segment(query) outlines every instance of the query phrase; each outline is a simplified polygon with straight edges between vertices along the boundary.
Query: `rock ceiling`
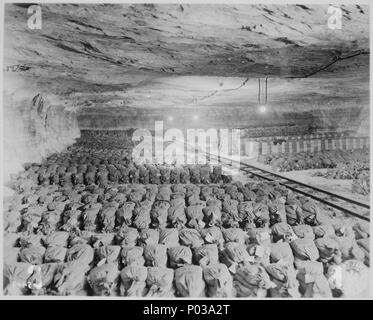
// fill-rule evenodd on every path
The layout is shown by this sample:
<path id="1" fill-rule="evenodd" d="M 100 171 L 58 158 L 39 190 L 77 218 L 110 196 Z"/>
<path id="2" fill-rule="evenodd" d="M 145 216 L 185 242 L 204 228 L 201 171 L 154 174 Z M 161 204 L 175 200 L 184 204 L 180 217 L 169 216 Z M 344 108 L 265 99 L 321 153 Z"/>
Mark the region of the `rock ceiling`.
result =
<path id="1" fill-rule="evenodd" d="M 42 5 L 42 30 L 27 29 L 27 6 L 20 4 L 7 4 L 5 8 L 5 82 L 31 84 L 40 92 L 56 95 L 61 103 L 78 110 L 81 127 L 95 127 L 99 128 L 126 127 L 164 118 L 165 114 L 179 117 L 184 124 L 189 113 L 204 112 L 204 116 L 216 116 L 223 123 L 229 115 L 232 123 L 238 119 L 244 123 L 255 112 L 258 105 L 258 78 L 268 77 L 268 109 L 275 114 L 288 111 L 303 112 L 334 108 L 369 107 L 369 26 L 368 7 L 355 5 L 343 6 L 342 30 L 330 30 L 327 25 L 327 5 L 223 5 L 181 4 L 94 5 L 58 4 Z"/>

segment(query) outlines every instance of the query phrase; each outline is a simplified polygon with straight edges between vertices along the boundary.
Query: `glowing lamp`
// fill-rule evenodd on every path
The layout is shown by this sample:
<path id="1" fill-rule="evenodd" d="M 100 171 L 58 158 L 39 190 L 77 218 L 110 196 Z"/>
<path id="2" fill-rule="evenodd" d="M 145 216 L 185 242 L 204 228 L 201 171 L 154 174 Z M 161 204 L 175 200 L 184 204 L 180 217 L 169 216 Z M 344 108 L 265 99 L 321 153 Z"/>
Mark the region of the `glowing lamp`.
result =
<path id="1" fill-rule="evenodd" d="M 266 113 L 267 109 L 265 105 L 263 105 L 259 106 L 259 109 L 258 109 L 260 113 Z"/>

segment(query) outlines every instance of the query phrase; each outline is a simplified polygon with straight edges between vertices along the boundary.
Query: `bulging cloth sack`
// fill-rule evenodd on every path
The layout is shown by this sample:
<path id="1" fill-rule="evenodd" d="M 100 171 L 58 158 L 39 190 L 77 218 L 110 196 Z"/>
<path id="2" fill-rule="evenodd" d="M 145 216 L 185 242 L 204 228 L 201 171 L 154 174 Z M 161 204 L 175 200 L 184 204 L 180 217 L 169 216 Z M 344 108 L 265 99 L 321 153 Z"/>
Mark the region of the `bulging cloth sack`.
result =
<path id="1" fill-rule="evenodd" d="M 313 261 L 303 261 L 299 260 L 295 262 L 296 268 L 298 270 L 297 279 L 300 284 L 299 290 L 303 297 L 308 298 L 332 298 L 332 293 L 327 280 L 323 273 L 323 265 L 321 262 Z"/>
<path id="2" fill-rule="evenodd" d="M 162 166 L 161 168 L 160 166 L 160 182 L 163 184 L 169 184 L 170 182 L 170 180 L 171 168 L 166 166 Z"/>
<path id="3" fill-rule="evenodd" d="M 66 260 L 67 262 L 71 261 L 75 261 L 84 266 L 88 266 L 93 262 L 94 258 L 94 250 L 90 245 L 84 244 L 76 244 L 69 248 L 66 255 Z"/>
<path id="4" fill-rule="evenodd" d="M 270 256 L 270 260 L 272 263 L 276 263 L 280 261 L 281 260 L 291 265 L 294 263 L 294 258 L 292 250 L 289 244 L 289 243 L 283 241 L 279 241 L 275 243 L 271 243 L 270 247 L 271 251 Z"/>
<path id="5" fill-rule="evenodd" d="M 294 232 L 291 226 L 285 222 L 280 222 L 282 223 L 277 223 L 273 225 L 272 225 L 271 229 L 273 237 L 273 241 L 276 242 L 282 239 L 285 239 L 290 237 L 294 235 Z"/>
<path id="6" fill-rule="evenodd" d="M 248 221 L 252 222 L 254 221 L 256 217 L 254 213 L 254 202 L 252 201 L 245 201 L 240 203 L 239 203 L 237 208 L 238 210 L 238 214 L 241 221 Z"/>
<path id="7" fill-rule="evenodd" d="M 94 296 L 113 296 L 117 295 L 118 281 L 119 272 L 116 265 L 112 263 L 105 263 L 96 267 L 91 269 L 87 277 L 87 281 L 93 292 Z"/>
<path id="8" fill-rule="evenodd" d="M 9 212 L 4 212 L 4 231 L 11 232 L 17 232 L 19 228 L 22 224 L 22 218 L 19 212 L 17 211 L 7 211 Z"/>
<path id="9" fill-rule="evenodd" d="M 315 238 L 320 238 L 325 236 L 330 237 L 336 236 L 335 235 L 335 233 L 334 228 L 332 224 L 320 224 L 320 225 L 312 227 L 313 231 L 315 235 Z"/>
<path id="10" fill-rule="evenodd" d="M 231 275 L 226 265 L 221 263 L 216 263 L 214 264 L 209 264 L 203 268 L 203 276 L 206 283 L 207 295 L 209 297 L 225 298 L 226 297 L 233 297 L 234 295 L 233 283 Z"/>
<path id="11" fill-rule="evenodd" d="M 298 238 L 307 238 L 313 240 L 315 239 L 315 235 L 311 226 L 304 224 L 302 225 L 296 225 L 292 227 L 293 230 L 295 234 Z"/>
<path id="12" fill-rule="evenodd" d="M 246 245 L 235 242 L 227 242 L 229 243 L 225 243 L 224 248 L 221 252 L 221 262 L 225 264 L 233 274 L 234 273 L 236 272 L 237 265 L 246 261 L 253 261 L 253 259 L 249 254 L 246 249 Z"/>
<path id="13" fill-rule="evenodd" d="M 172 192 L 170 188 L 166 186 L 163 186 L 159 188 L 158 193 L 156 196 L 156 200 L 159 201 L 164 201 L 169 202 L 171 199 L 171 194 Z"/>
<path id="14" fill-rule="evenodd" d="M 334 296 L 338 297 L 349 298 L 367 298 L 369 295 L 370 273 L 369 268 L 364 265 L 361 261 L 351 259 L 339 265 L 333 265 L 329 266 L 327 273 L 327 277 L 329 285 L 332 290 Z"/>
<path id="15" fill-rule="evenodd" d="M 300 223 L 304 223 L 313 226 L 315 226 L 319 224 L 317 219 L 320 212 L 320 208 L 319 208 L 317 203 L 312 199 L 304 197 L 301 196 L 300 199 L 302 211 Z"/>
<path id="16" fill-rule="evenodd" d="M 238 200 L 228 199 L 224 201 L 223 202 L 223 209 L 222 207 L 223 212 L 227 213 L 227 215 L 235 221 L 239 221 L 240 219 L 239 215 L 238 214 Z"/>
<path id="17" fill-rule="evenodd" d="M 225 242 L 236 242 L 244 244 L 246 240 L 247 237 L 245 232 L 242 229 L 238 228 L 222 228 L 222 233 L 225 240 Z"/>
<path id="18" fill-rule="evenodd" d="M 27 280 L 27 286 L 29 290 L 31 295 L 40 295 L 47 294 L 54 279 L 56 273 L 58 269 L 59 265 L 58 263 L 45 263 L 38 266 L 32 266 L 29 270 L 31 276 Z"/>
<path id="19" fill-rule="evenodd" d="M 187 265 L 179 268 L 175 270 L 175 284 L 178 295 L 182 297 L 205 297 L 205 283 L 203 280 L 203 269 L 199 266 L 191 265 Z"/>
<path id="20" fill-rule="evenodd" d="M 137 246 L 123 246 L 121 252 L 121 260 L 124 266 L 142 266 L 145 264 L 145 260 L 143 256 L 144 251 L 143 247 Z"/>
<path id="21" fill-rule="evenodd" d="M 185 246 L 177 246 L 173 247 L 169 247 L 167 251 L 169 259 L 169 264 L 171 268 L 175 269 L 184 265 L 193 263 L 192 262 L 192 252 L 190 248 Z"/>
<path id="22" fill-rule="evenodd" d="M 188 220 L 188 224 L 190 227 L 197 228 L 203 228 L 205 224 L 203 221 L 204 217 L 203 210 L 204 206 L 201 204 L 195 204 L 186 208 L 186 215 Z"/>
<path id="23" fill-rule="evenodd" d="M 205 224 L 207 227 L 211 227 L 215 225 L 217 226 L 221 226 L 221 219 L 222 215 L 221 210 L 217 205 L 212 205 L 214 206 L 208 206 L 204 208 L 203 209 L 203 213 L 204 215 L 203 220 Z"/>
<path id="24" fill-rule="evenodd" d="M 44 262 L 49 263 L 54 263 L 52 262 L 59 263 L 63 263 L 65 260 L 66 255 L 67 251 L 67 248 L 57 245 L 51 245 L 53 246 L 48 246 L 45 252 L 44 257 Z"/>
<path id="25" fill-rule="evenodd" d="M 180 183 L 187 184 L 191 183 L 190 182 L 190 174 L 189 170 L 187 166 L 183 166 L 185 167 L 180 168 Z"/>
<path id="26" fill-rule="evenodd" d="M 196 184 L 200 184 L 201 182 L 200 170 L 200 166 L 198 165 L 191 165 L 190 167 L 189 165 L 190 181 L 191 183 Z"/>
<path id="27" fill-rule="evenodd" d="M 64 263 L 58 266 L 56 273 L 53 280 L 52 288 L 57 295 L 78 295 L 84 288 L 86 282 L 85 273 L 89 270 L 89 266 L 80 262 L 79 260 L 75 260 Z"/>
<path id="28" fill-rule="evenodd" d="M 32 205 L 27 208 L 26 207 L 26 212 L 22 214 L 22 231 L 28 232 L 32 232 L 37 228 L 39 223 L 41 220 L 43 212 L 45 209 L 38 205 Z"/>
<path id="29" fill-rule="evenodd" d="M 68 244 L 69 234 L 68 232 L 61 231 L 57 231 L 50 234 L 46 237 L 44 238 L 43 242 L 47 247 L 50 246 L 58 246 L 67 247 Z"/>
<path id="30" fill-rule="evenodd" d="M 280 199 L 273 200 L 272 202 L 268 204 L 269 217 L 271 226 L 272 224 L 283 222 L 287 222 L 286 212 L 285 203 L 285 199 L 280 198 Z"/>
<path id="31" fill-rule="evenodd" d="M 44 247 L 40 246 L 28 246 L 30 247 L 21 248 L 20 252 L 19 253 L 19 260 L 22 262 L 31 263 L 29 264 L 37 265 L 42 264 L 44 260 L 44 255 L 46 250 Z"/>
<path id="32" fill-rule="evenodd" d="M 186 197 L 186 201 L 188 206 L 192 206 L 200 203 L 201 201 L 199 195 L 200 194 L 193 191 L 192 192 L 193 193 L 187 193 Z M 188 191 L 190 192 L 192 191 Z"/>
<path id="33" fill-rule="evenodd" d="M 165 201 L 156 201 L 150 213 L 152 226 L 156 228 L 162 228 L 166 227 L 167 224 L 168 210 L 170 206 L 169 202 Z"/>
<path id="34" fill-rule="evenodd" d="M 58 266 L 58 264 L 52 263 L 48 263 L 37 266 L 21 262 L 15 262 L 17 263 L 9 264 L 5 263 L 3 271 L 3 279 L 4 295 L 24 295 L 28 294 L 35 295 L 45 294 L 52 282 Z"/>
<path id="35" fill-rule="evenodd" d="M 27 279 L 31 276 L 32 272 L 29 268 L 33 266 L 31 264 L 24 262 L 17 262 L 11 264 L 5 263 L 3 269 L 3 286 L 5 295 L 24 295 L 28 293 L 27 283 Z"/>
<path id="36" fill-rule="evenodd" d="M 170 183 L 173 184 L 179 184 L 180 182 L 180 169 L 176 167 L 174 168 L 172 168 L 170 174 Z"/>
<path id="37" fill-rule="evenodd" d="M 154 244 L 158 244 L 159 240 L 159 233 L 157 230 L 153 229 L 142 229 L 139 234 L 138 245 L 143 246 Z"/>
<path id="38" fill-rule="evenodd" d="M 208 165 L 204 165 L 200 166 L 200 175 L 201 183 L 206 184 L 212 183 L 211 182 L 210 175 L 210 166 Z"/>
<path id="39" fill-rule="evenodd" d="M 170 205 L 172 206 L 183 205 L 185 206 L 185 191 L 183 192 L 173 192 L 171 195 Z"/>
<path id="40" fill-rule="evenodd" d="M 143 207 L 139 207 L 134 209 L 135 212 L 133 220 L 133 223 L 132 223 L 134 227 L 141 230 L 141 229 L 148 228 L 151 223 L 151 218 L 150 211 L 151 209 L 147 206 Z"/>
<path id="41" fill-rule="evenodd" d="M 290 297 L 294 298 L 298 298 L 301 296 L 298 289 L 299 287 L 299 283 L 296 277 L 298 272 L 294 269 L 293 265 L 286 262 L 281 261 L 273 264 L 268 264 L 264 266 L 267 272 L 270 276 L 271 281 L 277 286 L 269 289 L 269 293 L 270 297 L 277 297 L 286 298 Z"/>
<path id="42" fill-rule="evenodd" d="M 271 281 L 269 276 L 264 267 L 258 264 L 254 264 L 249 262 L 244 262 L 246 263 L 239 264 L 233 277 L 233 284 L 236 291 L 237 297 L 256 297 L 263 298 L 267 296 L 267 290 L 271 288 L 275 288 L 276 284 Z"/>
<path id="43" fill-rule="evenodd" d="M 185 194 L 186 192 L 185 186 L 183 184 L 177 183 L 179 184 L 173 184 L 171 187 L 172 192 L 177 193 L 181 193 Z M 184 199 L 184 196 L 183 197 Z"/>
<path id="44" fill-rule="evenodd" d="M 218 248 L 216 244 L 205 244 L 200 247 L 194 249 L 194 261 L 198 264 L 202 266 L 206 266 L 212 264 L 217 264 L 219 261 L 219 253 Z"/>
<path id="45" fill-rule="evenodd" d="M 169 248 L 170 247 L 178 246 L 179 244 L 179 234 L 177 229 L 175 228 L 164 228 L 159 230 L 159 244 L 162 244 Z"/>
<path id="46" fill-rule="evenodd" d="M 264 227 L 265 228 L 249 228 L 247 231 L 248 239 L 249 239 L 251 243 L 255 243 L 261 245 L 270 245 L 271 241 L 272 230 L 268 228 Z"/>
<path id="47" fill-rule="evenodd" d="M 159 244 L 154 244 L 156 245 L 149 245 L 145 246 L 144 251 L 144 255 L 146 267 L 147 266 L 166 267 L 167 263 L 167 247 L 163 245 Z"/>
<path id="48" fill-rule="evenodd" d="M 147 287 L 148 285 L 149 290 L 146 296 L 149 297 L 174 297 L 173 281 L 174 277 L 174 272 L 172 269 L 161 267 L 149 267 L 146 280 Z"/>
<path id="49" fill-rule="evenodd" d="M 157 184 L 157 185 L 161 183 L 160 180 L 160 172 L 158 168 L 150 165 L 149 167 L 148 165 L 149 177 L 149 182 L 153 184 Z"/>
<path id="50" fill-rule="evenodd" d="M 83 229 L 89 231 L 95 231 L 97 227 L 96 224 L 97 217 L 102 207 L 103 206 L 99 203 L 95 203 L 84 208 L 83 215 Z"/>
<path id="51" fill-rule="evenodd" d="M 61 212 L 57 211 L 48 211 L 43 213 L 42 218 L 37 228 L 37 232 L 39 232 L 45 235 L 47 235 L 56 231 L 58 224 L 59 224 Z"/>
<path id="52" fill-rule="evenodd" d="M 78 210 L 66 210 L 62 215 L 62 225 L 60 226 L 60 230 L 68 232 L 74 231 L 79 229 L 80 227 L 80 218 L 82 214 L 82 212 Z"/>
<path id="53" fill-rule="evenodd" d="M 341 251 L 340 251 L 338 242 L 331 238 L 327 237 L 323 237 L 315 240 L 314 242 L 319 252 L 319 256 L 320 256 L 319 260 L 324 263 L 329 263 L 331 262 L 339 264 L 341 263 L 342 256 Z"/>
<path id="54" fill-rule="evenodd" d="M 369 223 L 360 221 L 358 222 L 357 222 L 353 225 L 353 229 L 355 233 L 355 239 L 358 240 L 364 238 L 368 238 L 370 233 L 370 227 Z"/>
<path id="55" fill-rule="evenodd" d="M 109 263 L 113 263 L 117 265 L 118 263 L 118 259 L 122 248 L 120 246 L 114 245 L 104 245 L 99 247 L 95 249 L 96 257 L 96 262 L 99 263 L 104 263 L 102 262 Z"/>
<path id="56" fill-rule="evenodd" d="M 146 288 L 147 268 L 143 266 L 128 266 L 123 268 L 120 274 L 121 281 L 120 288 L 120 296 L 139 297 L 143 297 L 146 293 Z"/>
<path id="57" fill-rule="evenodd" d="M 285 206 L 286 216 L 286 222 L 290 225 L 292 226 L 302 222 L 302 218 L 303 212 L 300 204 L 299 201 L 295 200 L 291 199 L 293 200 L 287 200 L 287 202 Z"/>
<path id="58" fill-rule="evenodd" d="M 113 243 L 114 238 L 115 234 L 113 233 L 95 233 L 97 234 L 92 234 L 90 241 L 91 245 L 92 243 L 93 248 L 97 248 L 101 246 L 110 245 Z"/>
<path id="59" fill-rule="evenodd" d="M 222 202 L 219 200 L 215 198 L 210 198 L 206 201 L 206 206 L 209 207 L 216 207 L 220 209 L 221 211 L 222 209 Z M 215 195 L 213 196 L 215 197 Z"/>
<path id="60" fill-rule="evenodd" d="M 319 253 L 318 249 L 315 244 L 311 239 L 303 238 L 297 238 L 290 243 L 291 248 L 292 248 L 295 259 L 316 261 L 319 257 Z"/>
<path id="61" fill-rule="evenodd" d="M 210 176 L 211 176 L 211 179 L 213 183 L 219 183 L 221 181 L 222 177 L 222 170 L 221 166 L 215 166 L 214 165 L 213 170 Z"/>
<path id="62" fill-rule="evenodd" d="M 249 254 L 253 259 L 253 263 L 254 262 L 265 264 L 269 264 L 270 262 L 270 257 L 271 249 L 269 245 L 260 245 L 253 243 L 247 245 L 247 250 Z"/>
<path id="63" fill-rule="evenodd" d="M 135 203 L 133 202 L 126 202 L 116 210 L 116 224 L 119 226 L 125 225 L 129 226 L 132 224 L 132 220 L 133 212 L 135 208 Z"/>
<path id="64" fill-rule="evenodd" d="M 130 246 L 136 246 L 138 242 L 139 234 L 138 230 L 135 228 L 124 226 L 118 230 L 118 232 L 115 237 L 117 245 Z"/>
<path id="65" fill-rule="evenodd" d="M 216 226 L 211 226 L 213 227 L 205 228 L 200 230 L 201 234 L 201 235 L 206 243 L 213 243 L 217 244 L 218 248 L 222 247 L 224 243 L 224 240 L 222 232 L 220 228 Z"/>
<path id="66" fill-rule="evenodd" d="M 201 188 L 201 192 L 200 197 L 201 195 L 201 200 L 206 201 L 213 197 L 212 190 L 213 189 L 209 186 L 204 186 Z"/>
<path id="67" fill-rule="evenodd" d="M 366 260 L 365 259 L 365 254 L 363 250 L 359 247 L 354 237 L 354 235 L 350 235 L 348 236 L 334 237 L 334 238 L 339 245 L 339 247 L 343 261 L 352 259 L 362 261 Z"/>
<path id="68" fill-rule="evenodd" d="M 184 201 L 182 198 L 183 201 L 179 201 L 178 203 L 173 203 L 168 210 L 168 212 L 167 219 L 170 225 L 175 228 L 181 228 L 186 224 L 187 220 L 185 212 L 185 205 Z"/>
<path id="69" fill-rule="evenodd" d="M 179 235 L 180 243 L 183 245 L 193 248 L 201 246 L 204 242 L 200 233 L 196 229 L 192 229 L 184 228 L 179 231 Z"/>

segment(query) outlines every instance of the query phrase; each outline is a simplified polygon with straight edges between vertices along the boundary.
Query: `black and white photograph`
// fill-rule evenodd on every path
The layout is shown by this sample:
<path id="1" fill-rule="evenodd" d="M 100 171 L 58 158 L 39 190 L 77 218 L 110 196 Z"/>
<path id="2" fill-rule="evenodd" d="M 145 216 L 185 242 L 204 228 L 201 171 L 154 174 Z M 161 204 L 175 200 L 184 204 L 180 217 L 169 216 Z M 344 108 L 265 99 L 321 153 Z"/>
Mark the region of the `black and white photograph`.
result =
<path id="1" fill-rule="evenodd" d="M 128 1 L 69 1 L 50 2 L 2 1 L 2 100 L 1 243 L 2 297 L 20 299 L 156 299 L 176 301 L 180 298 L 209 300 L 278 299 L 372 299 L 370 259 L 370 87 L 370 51 L 371 7 L 367 1 L 329 3 L 280 1 L 213 2 L 187 1 L 141 3 Z M 148 314 L 158 314 L 149 300 Z M 194 312 L 202 313 L 204 309 L 196 304 Z"/>

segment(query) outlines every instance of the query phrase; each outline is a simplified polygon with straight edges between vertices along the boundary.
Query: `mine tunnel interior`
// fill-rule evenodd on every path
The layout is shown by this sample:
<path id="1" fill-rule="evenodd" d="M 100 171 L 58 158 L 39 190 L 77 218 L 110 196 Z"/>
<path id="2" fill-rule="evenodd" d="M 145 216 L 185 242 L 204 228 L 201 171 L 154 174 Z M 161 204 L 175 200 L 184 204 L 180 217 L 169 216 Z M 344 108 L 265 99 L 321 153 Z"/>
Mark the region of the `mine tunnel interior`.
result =
<path id="1" fill-rule="evenodd" d="M 104 295 L 166 297 L 334 297 L 366 294 L 364 285 L 358 290 L 346 284 L 332 287 L 333 271 L 348 272 L 353 264 L 360 268 L 359 285 L 369 276 L 369 199 L 370 193 L 369 138 L 369 7 L 361 5 L 341 5 L 342 29 L 328 27 L 329 5 L 117 4 L 40 4 L 42 28 L 31 29 L 28 24 L 30 4 L 5 4 L 4 41 L 3 175 L 5 258 L 5 294 Z M 208 154 L 203 163 L 165 161 L 166 148 L 182 139 L 172 155 L 186 158 L 200 146 L 188 148 L 188 130 L 217 133 L 219 149 L 227 131 L 227 150 L 238 148 L 239 165 Z M 151 142 L 141 153 L 151 152 L 146 161 L 138 162 L 134 155 L 137 143 L 146 141 L 146 136 L 136 140 L 139 131 L 150 134 Z M 161 159 L 157 158 L 156 130 L 162 125 Z M 13 286 L 13 270 L 20 270 L 23 286 Z M 180 135 L 167 141 L 165 132 L 176 129 Z M 250 278 L 262 274 L 263 282 L 250 285 Z M 75 280 L 61 280 L 65 274 L 75 275 Z M 217 288 L 214 284 L 219 280 L 226 285 Z M 329 191 L 326 197 L 317 188 Z M 240 132 L 235 142 L 232 132 Z"/>

